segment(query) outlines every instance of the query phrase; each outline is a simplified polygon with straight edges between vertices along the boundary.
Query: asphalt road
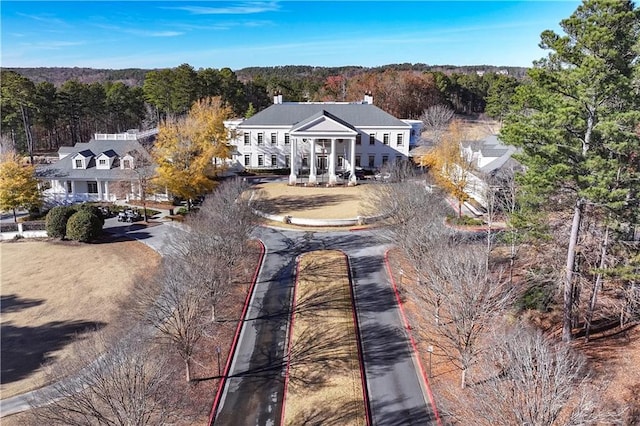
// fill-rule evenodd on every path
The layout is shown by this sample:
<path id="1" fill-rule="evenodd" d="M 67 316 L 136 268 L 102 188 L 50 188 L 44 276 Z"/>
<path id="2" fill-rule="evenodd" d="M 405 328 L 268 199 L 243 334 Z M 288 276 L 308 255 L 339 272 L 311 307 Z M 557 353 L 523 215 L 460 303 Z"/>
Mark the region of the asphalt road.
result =
<path id="1" fill-rule="evenodd" d="M 435 424 L 435 419 L 425 396 L 391 285 L 384 264 L 384 254 L 387 247 L 380 237 L 380 231 L 338 232 L 304 232 L 266 228 L 261 228 L 256 236 L 262 240 L 266 248 L 264 261 L 241 333 L 236 353 L 215 419 L 214 425 L 280 425 L 284 386 L 285 346 L 297 255 L 311 251 L 327 249 L 341 250 L 349 256 L 354 281 L 365 363 L 365 371 L 371 410 L 374 425 L 422 425 Z"/>

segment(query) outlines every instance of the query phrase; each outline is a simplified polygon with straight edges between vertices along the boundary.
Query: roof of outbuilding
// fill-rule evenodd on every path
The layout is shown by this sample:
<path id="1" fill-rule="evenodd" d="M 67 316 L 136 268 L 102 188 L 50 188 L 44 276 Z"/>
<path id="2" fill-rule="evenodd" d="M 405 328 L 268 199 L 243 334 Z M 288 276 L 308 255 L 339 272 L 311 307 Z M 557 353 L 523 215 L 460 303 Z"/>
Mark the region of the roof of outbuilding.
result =
<path id="1" fill-rule="evenodd" d="M 410 128 L 411 126 L 372 104 L 348 103 L 283 103 L 272 105 L 241 123 L 238 128 L 253 126 L 292 126 L 302 122 L 324 111 L 355 127 L 395 127 Z"/>

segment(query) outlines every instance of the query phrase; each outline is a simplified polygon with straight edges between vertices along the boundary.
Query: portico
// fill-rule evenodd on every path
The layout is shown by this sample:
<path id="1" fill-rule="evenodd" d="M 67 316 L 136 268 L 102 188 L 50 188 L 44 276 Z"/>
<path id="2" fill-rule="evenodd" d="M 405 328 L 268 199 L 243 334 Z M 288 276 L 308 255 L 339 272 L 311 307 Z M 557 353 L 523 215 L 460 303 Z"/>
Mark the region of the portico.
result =
<path id="1" fill-rule="evenodd" d="M 295 185 L 298 177 L 296 172 L 300 170 L 304 156 L 303 152 L 307 151 L 309 155 L 309 176 L 308 183 L 312 185 L 317 184 L 318 147 L 322 147 L 321 156 L 327 155 L 328 160 L 328 185 L 335 185 L 337 181 L 336 169 L 337 157 L 337 143 L 347 144 L 349 153 L 343 161 L 348 162 L 350 173 L 349 185 L 355 185 L 357 181 L 355 173 L 356 139 L 359 133 L 354 127 L 326 111 L 322 111 L 297 124 L 290 132 L 292 139 L 290 145 L 290 166 L 289 185 Z"/>

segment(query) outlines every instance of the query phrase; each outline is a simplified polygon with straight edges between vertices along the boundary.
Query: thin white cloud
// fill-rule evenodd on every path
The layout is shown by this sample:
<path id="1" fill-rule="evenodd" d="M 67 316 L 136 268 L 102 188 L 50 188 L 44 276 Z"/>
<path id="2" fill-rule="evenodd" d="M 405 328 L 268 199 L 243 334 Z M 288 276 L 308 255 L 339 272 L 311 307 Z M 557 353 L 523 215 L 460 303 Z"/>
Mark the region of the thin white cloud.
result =
<path id="1" fill-rule="evenodd" d="M 46 15 L 35 15 L 22 13 L 18 12 L 17 15 L 46 24 L 54 25 L 58 26 L 62 25 L 66 26 L 67 24 L 63 20 Z"/>
<path id="2" fill-rule="evenodd" d="M 94 26 L 105 30 L 122 33 L 129 34 L 141 37 L 173 37 L 180 36 L 185 33 L 181 31 L 166 30 L 158 31 L 148 30 L 144 30 L 133 28 L 124 28 L 119 26 L 111 25 L 107 25 L 95 24 Z"/>
<path id="3" fill-rule="evenodd" d="M 57 50 L 64 49 L 70 47 L 85 45 L 87 43 L 84 41 L 45 41 L 47 42 L 29 43 L 21 43 L 21 46 L 32 49 L 45 50 Z"/>
<path id="4" fill-rule="evenodd" d="M 123 30 L 123 31 L 131 34 L 140 36 L 145 37 L 173 37 L 180 36 L 184 34 L 183 32 L 175 31 L 154 31 L 132 30 Z"/>
<path id="5" fill-rule="evenodd" d="M 174 24 L 175 27 L 185 31 L 208 31 L 212 30 L 216 31 L 223 30 L 230 30 L 234 28 L 250 27 L 253 28 L 274 26 L 274 22 L 267 20 L 250 20 L 248 21 L 239 21 L 217 22 L 213 22 L 209 24 Z"/>
<path id="6" fill-rule="evenodd" d="M 186 6 L 172 7 L 169 9 L 182 10 L 197 15 L 229 15 L 254 14 L 275 11 L 279 9 L 279 6 L 277 2 L 244 2 L 235 6 L 219 7 L 191 6 Z"/>

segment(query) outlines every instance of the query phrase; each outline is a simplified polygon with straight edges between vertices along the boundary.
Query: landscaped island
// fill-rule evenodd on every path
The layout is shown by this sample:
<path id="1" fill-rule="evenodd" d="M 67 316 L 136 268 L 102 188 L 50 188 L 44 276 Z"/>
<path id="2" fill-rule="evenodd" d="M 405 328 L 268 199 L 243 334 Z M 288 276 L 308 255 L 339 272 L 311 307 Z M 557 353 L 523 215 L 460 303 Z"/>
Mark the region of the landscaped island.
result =
<path id="1" fill-rule="evenodd" d="M 308 422 L 349 425 L 366 425 L 366 412 L 358 352 L 358 346 L 352 306 L 348 265 L 345 255 L 338 251 L 316 251 L 302 256 L 299 261 L 298 278 L 294 295 L 294 312 L 292 316 L 291 331 L 289 346 L 290 354 L 283 420 L 285 425 L 300 425 Z"/>

